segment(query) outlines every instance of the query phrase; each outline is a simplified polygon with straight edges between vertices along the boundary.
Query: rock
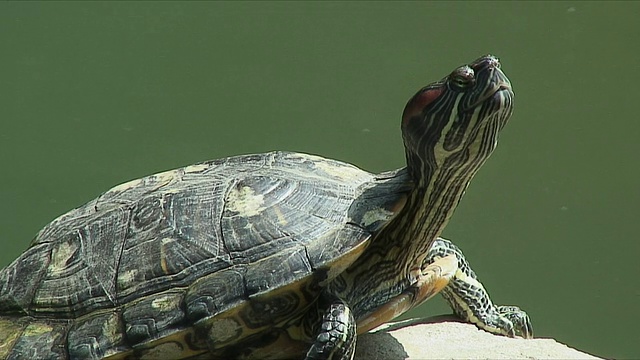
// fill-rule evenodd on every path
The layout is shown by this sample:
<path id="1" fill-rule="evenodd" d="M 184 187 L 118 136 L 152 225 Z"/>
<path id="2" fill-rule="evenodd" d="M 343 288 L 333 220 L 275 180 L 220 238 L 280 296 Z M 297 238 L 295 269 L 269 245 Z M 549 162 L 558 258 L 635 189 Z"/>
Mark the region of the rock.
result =
<path id="1" fill-rule="evenodd" d="M 451 316 L 426 319 L 414 319 L 386 324 L 373 330 L 369 333 L 358 336 L 355 360 L 389 360 L 412 359 L 566 359 L 601 359 L 569 347 L 552 339 L 539 338 L 535 339 L 510 338 L 491 334 L 481 330 L 471 324 L 463 323 Z"/>

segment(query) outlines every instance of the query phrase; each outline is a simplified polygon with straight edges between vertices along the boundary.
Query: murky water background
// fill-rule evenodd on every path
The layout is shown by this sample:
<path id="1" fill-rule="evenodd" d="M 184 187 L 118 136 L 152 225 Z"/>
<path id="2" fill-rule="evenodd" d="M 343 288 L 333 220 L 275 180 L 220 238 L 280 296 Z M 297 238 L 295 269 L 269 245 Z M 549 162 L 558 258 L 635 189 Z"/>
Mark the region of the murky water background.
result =
<path id="1" fill-rule="evenodd" d="M 640 212 L 638 103 L 640 72 L 638 50 L 640 2 L 591 2 L 303 3 L 121 3 L 9 3 L 0 4 L 0 125 L 0 227 L 2 231 L 0 266 L 6 265 L 26 248 L 36 232 L 53 218 L 126 180 L 208 159 L 276 149 L 303 151 L 350 162 L 374 172 L 403 166 L 404 158 L 398 123 L 405 102 L 418 88 L 449 73 L 453 68 L 488 52 L 499 56 L 516 92 L 515 114 L 503 134 L 497 152 L 476 177 L 445 234 L 461 246 L 497 302 L 519 304 L 531 314 L 537 336 L 552 337 L 598 356 L 622 358 L 640 358 L 640 314 L 638 216 Z M 435 299 L 411 314 L 425 316 L 447 312 L 443 302 Z"/>

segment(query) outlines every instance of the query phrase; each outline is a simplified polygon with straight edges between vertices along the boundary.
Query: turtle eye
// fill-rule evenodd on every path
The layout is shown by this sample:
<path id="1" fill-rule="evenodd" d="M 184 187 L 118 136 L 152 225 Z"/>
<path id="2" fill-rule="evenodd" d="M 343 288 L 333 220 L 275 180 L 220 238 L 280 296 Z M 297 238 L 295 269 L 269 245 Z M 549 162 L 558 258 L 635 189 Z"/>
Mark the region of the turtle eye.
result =
<path id="1" fill-rule="evenodd" d="M 468 66 L 463 66 L 453 71 L 449 77 L 449 82 L 453 88 L 461 90 L 473 85 L 475 82 L 475 75 L 473 69 Z"/>

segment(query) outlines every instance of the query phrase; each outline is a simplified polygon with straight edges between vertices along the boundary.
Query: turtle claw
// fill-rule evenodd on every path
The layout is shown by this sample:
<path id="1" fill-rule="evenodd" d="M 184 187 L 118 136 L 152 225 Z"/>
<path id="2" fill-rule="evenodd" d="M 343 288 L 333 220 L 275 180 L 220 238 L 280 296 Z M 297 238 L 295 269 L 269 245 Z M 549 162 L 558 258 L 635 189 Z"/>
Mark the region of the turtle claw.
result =
<path id="1" fill-rule="evenodd" d="M 441 293 L 453 310 L 455 314 L 464 320 L 475 324 L 482 329 L 492 333 L 512 337 L 520 337 L 528 339 L 533 337 L 533 330 L 529 316 L 517 306 L 498 306 L 494 305 L 484 287 L 480 282 L 459 248 L 446 239 L 438 238 L 430 250 L 427 259 L 428 263 L 432 263 L 445 256 L 454 254 L 458 260 L 458 270 L 447 286 Z"/>
<path id="2" fill-rule="evenodd" d="M 518 336 L 527 339 L 533 338 L 533 330 L 530 318 L 527 313 L 516 306 L 496 306 L 497 310 L 501 317 L 507 321 L 511 324 L 511 329 L 508 333 L 509 337 L 514 337 Z"/>
<path id="3" fill-rule="evenodd" d="M 465 320 L 475 324 L 480 328 L 491 333 L 515 338 L 520 337 L 527 339 L 533 338 L 533 332 L 531 322 L 529 316 L 517 306 L 499 306 L 489 305 L 489 307 L 482 312 L 482 316 L 474 316 L 469 313 L 456 311 L 457 314 Z"/>

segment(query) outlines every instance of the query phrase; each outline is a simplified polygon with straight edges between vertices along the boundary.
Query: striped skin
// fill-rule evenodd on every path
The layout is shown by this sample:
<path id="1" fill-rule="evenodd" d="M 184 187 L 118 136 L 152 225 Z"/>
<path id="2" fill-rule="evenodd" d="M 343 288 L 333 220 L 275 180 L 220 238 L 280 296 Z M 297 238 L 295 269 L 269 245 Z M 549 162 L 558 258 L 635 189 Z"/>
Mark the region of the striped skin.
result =
<path id="1" fill-rule="evenodd" d="M 403 114 L 402 130 L 406 151 L 408 179 L 413 185 L 404 207 L 373 240 L 363 255 L 329 285 L 329 291 L 347 301 L 351 306 L 357 320 L 363 319 L 416 282 L 415 270 L 424 267 L 426 257 L 433 243 L 447 224 L 470 181 L 496 147 L 499 132 L 507 122 L 512 112 L 513 96 L 509 81 L 499 68 L 499 62 L 493 57 L 487 56 L 459 68 L 443 79 L 420 90 L 408 103 Z"/>
<path id="2" fill-rule="evenodd" d="M 441 293 L 457 316 L 466 321 L 472 323 L 485 330 L 494 333 L 512 337 L 519 336 L 525 338 L 533 338 L 533 329 L 528 315 L 516 306 L 496 306 L 491 300 L 486 290 L 462 254 L 460 249 L 448 240 L 439 237 L 434 243 L 427 256 L 426 263 L 434 263 L 447 256 L 454 255 L 457 260 L 457 268 L 448 285 Z"/>
<path id="3" fill-rule="evenodd" d="M 476 303 L 489 298 L 458 251 L 435 240 L 452 214 L 469 181 L 496 146 L 497 134 L 511 114 L 511 88 L 492 56 L 459 68 L 443 80 L 424 88 L 409 101 L 403 115 L 402 128 L 408 168 L 375 175 L 345 163 L 303 154 L 276 152 L 221 159 L 158 174 L 115 187 L 98 198 L 62 216 L 43 229 L 31 246 L 19 259 L 0 272 L 0 358 L 132 359 L 137 358 L 298 358 L 307 353 L 307 359 L 349 359 L 354 354 L 356 323 L 368 322 L 359 332 L 383 321 L 375 314 L 396 315 L 433 295 L 446 280 L 445 294 L 458 314 L 490 331 L 514 335 L 503 328 L 527 316 L 515 307 L 478 307 Z M 486 313 L 494 311 L 499 321 L 488 324 Z"/>

